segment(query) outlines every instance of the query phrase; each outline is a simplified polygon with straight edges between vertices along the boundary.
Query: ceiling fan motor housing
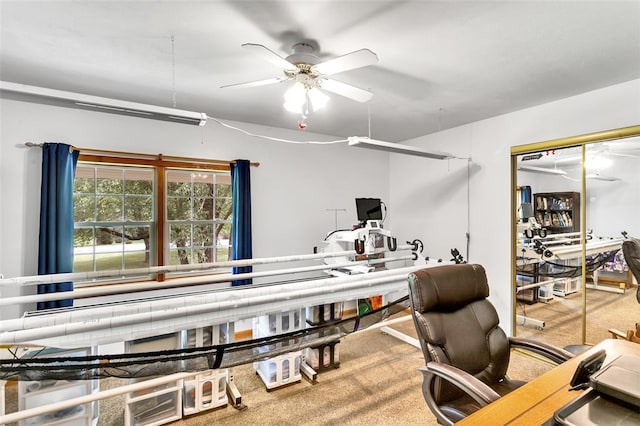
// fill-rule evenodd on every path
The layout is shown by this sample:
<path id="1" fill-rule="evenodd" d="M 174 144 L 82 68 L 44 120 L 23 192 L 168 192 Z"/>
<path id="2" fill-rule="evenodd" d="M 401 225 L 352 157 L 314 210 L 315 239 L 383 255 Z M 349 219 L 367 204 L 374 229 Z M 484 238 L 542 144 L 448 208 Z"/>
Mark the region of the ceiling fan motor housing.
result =
<path id="1" fill-rule="evenodd" d="M 320 62 L 319 58 L 313 54 L 315 49 L 312 45 L 305 43 L 298 43 L 293 46 L 293 53 L 286 58 L 287 61 L 298 66 L 301 72 L 309 72 L 309 69 L 314 65 Z"/>

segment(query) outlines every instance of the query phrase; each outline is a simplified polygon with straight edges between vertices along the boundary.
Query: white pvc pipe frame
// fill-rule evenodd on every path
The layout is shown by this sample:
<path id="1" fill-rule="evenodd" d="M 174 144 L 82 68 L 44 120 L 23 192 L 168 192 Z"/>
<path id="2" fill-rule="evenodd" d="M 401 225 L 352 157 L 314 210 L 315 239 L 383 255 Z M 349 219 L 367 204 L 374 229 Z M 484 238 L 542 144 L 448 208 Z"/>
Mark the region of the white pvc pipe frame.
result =
<path id="1" fill-rule="evenodd" d="M 276 312 L 280 312 L 371 296 L 377 294 L 388 294 L 400 291 L 408 292 L 407 275 L 425 266 L 414 266 L 350 276 L 265 286 L 246 286 L 204 294 L 131 304 L 107 306 L 1 321 L 0 344 L 11 345 L 28 344 L 66 348 L 87 347 L 135 339 L 245 319 Z"/>
<path id="2" fill-rule="evenodd" d="M 29 316 L 0 322 L 0 345 L 39 345 L 65 348 L 85 347 L 136 339 L 161 334 L 244 319 L 275 312 L 297 309 L 321 304 L 352 300 L 377 294 L 386 294 L 407 289 L 406 276 L 424 265 L 358 275 L 265 286 L 243 286 L 194 295 L 182 295 L 155 300 L 49 313 L 45 315 Z M 298 260 L 303 257 L 319 257 L 316 255 L 288 256 L 286 261 Z M 21 282 L 31 284 L 37 277 L 27 277 Z M 241 279 L 243 274 L 237 274 L 231 279 Z M 263 260 L 253 259 L 255 265 Z M 41 276 L 48 280 L 53 276 Z M 61 276 L 54 275 L 59 282 Z M 274 276 L 279 271 L 271 271 Z"/>
<path id="3" fill-rule="evenodd" d="M 218 268 L 226 268 L 280 263 L 296 261 L 313 260 L 357 255 L 355 249 L 346 251 L 300 255 L 294 255 L 275 257 L 246 259 L 198 264 L 158 266 L 154 267 L 117 270 L 99 271 L 76 273 L 66 273 L 43 275 L 39 275 L 0 279 L 0 286 L 27 286 L 74 281 L 89 281 L 104 278 L 123 277 L 132 275 L 136 276 L 178 272 L 187 272 L 211 270 Z M 398 246 L 396 250 L 408 250 L 415 249 L 413 245 Z"/>
<path id="4" fill-rule="evenodd" d="M 0 306 L 9 306 L 18 304 L 60 300 L 61 298 L 78 299 L 126 293 L 143 292 L 170 288 L 171 289 L 182 287 L 228 282 L 245 279 L 266 277 L 324 270 L 335 268 L 340 268 L 357 265 L 372 265 L 394 261 L 413 260 L 412 255 L 398 257 L 339 263 L 328 265 L 320 265 L 237 274 L 225 273 L 193 277 L 172 279 L 164 281 L 149 281 L 130 283 L 118 283 L 88 288 L 81 288 L 66 292 L 36 294 L 24 296 L 8 297 L 0 299 Z M 52 278 L 57 276 L 55 275 L 43 275 L 49 284 Z M 41 284 L 29 281 L 23 285 L 30 285 Z M 39 276 L 27 277 L 30 281 Z M 58 282 L 63 282 L 58 278 Z"/>
<path id="5" fill-rule="evenodd" d="M 234 320 L 228 308 L 232 310 L 242 307 L 238 319 L 274 312 L 276 305 L 282 310 L 299 308 L 304 301 L 306 306 L 341 301 L 378 293 L 386 293 L 407 288 L 406 277 L 410 273 L 427 265 L 423 264 L 410 267 L 358 275 L 295 283 L 268 286 L 242 287 L 212 293 L 215 301 L 203 300 L 203 296 L 180 297 L 178 301 L 184 301 L 179 309 L 175 299 L 161 302 L 175 302 L 167 310 L 163 303 L 151 302 L 137 303 L 133 306 L 125 304 L 120 312 L 111 311 L 111 318 L 104 321 L 101 316 L 109 313 L 110 307 L 95 308 L 73 313 L 60 313 L 0 322 L 0 330 L 10 329 L 15 326 L 22 327 L 23 331 L 44 337 L 56 334 L 63 338 L 56 346 L 61 347 L 71 343 L 70 347 L 93 346 L 101 342 L 82 342 L 78 339 L 70 339 L 74 327 L 82 331 L 85 337 L 102 333 L 85 333 L 99 330 L 106 325 L 110 331 L 114 331 L 113 326 L 131 327 L 132 322 L 145 323 L 143 336 L 165 333 L 154 324 L 158 321 L 176 323 L 175 318 L 182 316 L 211 325 Z M 199 373 L 180 373 L 126 386 L 23 411 L 0 417 L 0 424 L 21 420 L 57 410 L 146 388 L 155 383 L 160 384 L 183 379 Z M 36 285 L 38 278 L 51 279 L 55 282 L 60 282 L 60 275 L 25 277 L 20 280 L 12 279 L 0 280 L 1 285 Z M 337 257 L 352 254 L 352 252 L 345 252 L 330 256 L 318 257 L 314 255 L 301 257 L 312 258 Z M 222 321 L 217 321 L 208 315 L 212 310 L 223 316 Z M 272 271 L 271 275 L 298 272 L 305 268 L 298 268 L 288 272 Z M 0 342 L 9 334 L 19 334 L 19 331 L 1 333 Z M 176 325 L 177 330 L 199 326 L 192 323 L 188 326 Z M 380 261 L 406 260 L 410 255 L 400 258 L 387 258 Z M 294 256 L 282 261 L 304 260 L 299 256 Z M 241 279 L 244 274 L 236 274 L 231 279 Z M 141 333 L 131 332 L 130 340 Z M 119 333 L 117 341 L 124 340 Z M 48 344 L 46 338 L 39 343 Z M 42 324 L 44 317 L 49 319 Z M 118 272 L 112 276 L 122 275 Z"/>

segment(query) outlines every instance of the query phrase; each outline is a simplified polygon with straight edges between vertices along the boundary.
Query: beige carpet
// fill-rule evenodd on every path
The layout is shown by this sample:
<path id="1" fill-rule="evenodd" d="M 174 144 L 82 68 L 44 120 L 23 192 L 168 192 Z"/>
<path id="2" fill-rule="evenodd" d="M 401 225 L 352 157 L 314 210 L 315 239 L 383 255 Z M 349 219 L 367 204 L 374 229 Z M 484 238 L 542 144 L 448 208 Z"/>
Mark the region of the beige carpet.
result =
<path id="1" fill-rule="evenodd" d="M 582 343 L 582 292 L 577 292 L 564 297 L 555 297 L 547 303 L 538 303 L 531 305 L 519 303 L 516 312 L 521 315 L 543 321 L 546 325 L 541 329 L 518 325 L 516 331 L 518 336 L 542 340 L 555 345 L 563 347 L 567 345 Z M 640 321 L 640 306 L 636 300 L 635 293 L 636 287 L 632 287 L 622 294 L 599 290 L 587 289 L 586 296 L 586 316 L 587 320 L 586 335 L 586 343 L 593 344 L 612 336 L 607 329 L 614 328 L 624 331 L 634 328 L 634 324 Z"/>
<path id="2" fill-rule="evenodd" d="M 250 365 L 232 368 L 231 373 L 242 395 L 243 409 L 239 410 L 230 406 L 215 409 L 177 421 L 171 424 L 193 426 L 214 424 L 235 425 L 355 425 L 370 424 L 401 425 L 437 425 L 435 419 L 426 406 L 421 393 L 422 376 L 418 369 L 424 363 L 420 350 L 378 330 L 370 330 L 348 336 L 340 342 L 340 367 L 321 372 L 315 384 L 306 380 L 284 387 L 269 391 Z M 550 366 L 514 352 L 509 373 L 512 377 L 528 380 L 548 370 Z M 99 426 L 124 426 L 124 396 L 101 401 Z M 6 398 L 7 412 L 16 411 L 15 386 L 8 386 Z M 414 337 L 415 333 L 412 321 L 404 321 L 392 327 Z M 123 383 L 117 379 L 104 379 L 100 385 L 103 390 Z"/>

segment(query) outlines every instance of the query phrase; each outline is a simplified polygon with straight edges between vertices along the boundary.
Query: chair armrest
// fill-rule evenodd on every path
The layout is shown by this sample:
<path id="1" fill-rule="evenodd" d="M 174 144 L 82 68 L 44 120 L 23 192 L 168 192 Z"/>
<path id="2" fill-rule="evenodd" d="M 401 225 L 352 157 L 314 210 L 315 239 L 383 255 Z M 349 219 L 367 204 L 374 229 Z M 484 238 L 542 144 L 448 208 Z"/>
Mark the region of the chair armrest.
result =
<path id="1" fill-rule="evenodd" d="M 609 332 L 612 336 L 612 338 L 617 339 L 621 339 L 628 340 L 628 335 L 620 330 L 614 329 L 608 329 Z"/>
<path id="2" fill-rule="evenodd" d="M 500 398 L 500 395 L 483 382 L 472 375 L 456 367 L 446 364 L 435 362 L 428 362 L 425 367 L 420 368 L 421 371 L 440 377 L 458 388 L 467 394 L 483 407 Z"/>
<path id="3" fill-rule="evenodd" d="M 558 364 L 560 364 L 574 357 L 575 355 L 564 349 L 539 341 L 523 338 L 513 337 L 509 337 L 509 340 L 511 347 L 526 350 L 540 355 Z"/>
<path id="4" fill-rule="evenodd" d="M 428 362 L 424 367 L 418 369 L 423 372 L 424 376 L 422 389 L 423 395 L 428 407 L 436 417 L 440 425 L 448 426 L 452 426 L 456 420 L 450 416 L 453 413 L 445 413 L 441 407 L 435 402 L 433 393 L 431 391 L 434 380 L 437 376 L 460 389 L 472 398 L 482 407 L 483 407 L 501 397 L 487 385 L 475 377 L 458 368 L 445 364 L 434 362 Z M 464 417 L 464 413 L 460 412 L 454 415 L 459 416 L 458 420 Z"/>

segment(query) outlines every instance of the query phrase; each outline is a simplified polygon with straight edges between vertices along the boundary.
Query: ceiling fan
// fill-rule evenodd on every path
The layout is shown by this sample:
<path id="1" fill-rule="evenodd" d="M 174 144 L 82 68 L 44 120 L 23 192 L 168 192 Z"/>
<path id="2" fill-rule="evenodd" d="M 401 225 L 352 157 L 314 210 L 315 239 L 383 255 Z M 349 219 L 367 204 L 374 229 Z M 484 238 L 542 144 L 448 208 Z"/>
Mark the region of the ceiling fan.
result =
<path id="1" fill-rule="evenodd" d="M 285 94 L 285 108 L 290 111 L 307 115 L 309 104 L 314 111 L 323 107 L 330 98 L 319 89 L 325 90 L 355 101 L 364 103 L 372 99 L 374 93 L 328 77 L 335 74 L 374 64 L 378 61 L 377 55 L 369 49 L 362 49 L 331 59 L 323 61 L 314 53 L 317 49 L 312 42 L 301 42 L 293 45 L 292 54 L 285 58 L 268 48 L 260 44 L 246 43 L 242 47 L 262 57 L 273 64 L 282 69 L 284 75 L 267 79 L 227 85 L 220 88 L 229 88 L 254 87 L 289 81 L 294 81 L 293 85 Z"/>

